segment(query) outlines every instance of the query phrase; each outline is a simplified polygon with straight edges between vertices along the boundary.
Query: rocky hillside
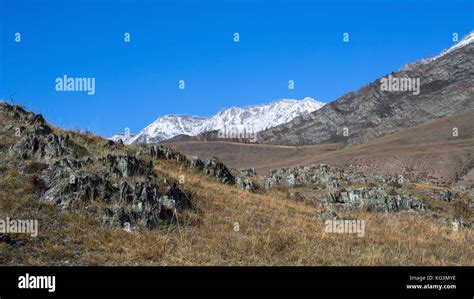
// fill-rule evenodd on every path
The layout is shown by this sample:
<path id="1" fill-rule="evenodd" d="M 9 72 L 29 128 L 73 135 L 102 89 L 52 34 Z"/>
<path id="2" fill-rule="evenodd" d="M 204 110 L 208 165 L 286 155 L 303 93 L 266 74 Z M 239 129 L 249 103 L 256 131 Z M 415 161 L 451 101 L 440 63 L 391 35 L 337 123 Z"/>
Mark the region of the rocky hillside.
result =
<path id="1" fill-rule="evenodd" d="M 439 186 L 431 188 L 423 188 L 405 179 L 402 175 L 396 176 L 366 175 L 323 164 L 313 164 L 306 166 L 299 166 L 274 170 L 267 173 L 261 180 L 266 189 L 281 187 L 296 191 L 288 195 L 289 196 L 308 201 L 316 206 L 327 209 L 331 212 L 342 210 L 353 210 L 362 209 L 370 211 L 390 213 L 406 210 L 417 211 L 429 211 L 433 209 L 432 202 L 436 207 L 439 202 L 462 202 L 473 198 L 474 194 L 472 189 L 466 190 L 465 188 L 453 189 Z M 450 220 L 471 228 L 473 223 L 467 218 Z"/>
<path id="2" fill-rule="evenodd" d="M 397 71 L 390 74 L 394 78 L 405 78 L 420 79 L 420 86 L 419 93 L 410 91 L 390 91 L 382 90 L 380 80 L 375 81 L 357 91 L 345 95 L 337 100 L 310 114 L 296 118 L 290 122 L 259 133 L 257 142 L 267 144 L 296 145 L 303 145 L 338 142 L 338 143 L 357 144 L 382 136 L 388 133 L 399 131 L 430 120 L 456 114 L 462 112 L 474 111 L 474 36 L 473 32 L 456 45 L 433 58 L 410 64 Z"/>
<path id="3" fill-rule="evenodd" d="M 268 173 L 257 173 L 252 169 L 232 170 L 215 158 L 188 157 L 161 145 L 139 144 L 130 146 L 88 134 L 62 130 L 49 125 L 41 115 L 26 111 L 21 107 L 0 103 L 0 219 L 36 219 L 39 224 L 37 237 L 21 234 L 0 232 L 0 265 L 394 265 L 434 265 L 472 265 L 473 258 L 471 249 L 473 217 L 471 206 L 473 197 L 472 189 L 455 188 L 408 181 L 399 176 L 370 176 L 323 164 L 277 169 Z M 364 220 L 368 229 L 361 236 L 325 234 L 325 220 Z"/>
<path id="4" fill-rule="evenodd" d="M 153 145 L 143 145 L 127 149 L 122 143 L 69 131 L 63 131 L 52 128 L 41 115 L 26 111 L 19 106 L 13 106 L 0 102 L 0 113 L 7 124 L 2 127 L 2 142 L 5 164 L 29 176 L 39 190 L 40 201 L 52 203 L 60 210 L 68 211 L 81 207 L 89 214 L 97 216 L 104 223 L 114 226 L 146 227 L 153 229 L 176 222 L 178 211 L 192 208 L 192 197 L 180 188 L 179 182 L 159 173 L 154 169 L 153 161 L 163 159 L 175 162 L 177 165 L 199 171 L 226 184 L 237 185 L 248 190 L 254 189 L 252 183 L 233 176 L 227 167 L 215 159 L 202 160 L 195 158 L 189 160 L 186 156 L 165 147 Z"/>

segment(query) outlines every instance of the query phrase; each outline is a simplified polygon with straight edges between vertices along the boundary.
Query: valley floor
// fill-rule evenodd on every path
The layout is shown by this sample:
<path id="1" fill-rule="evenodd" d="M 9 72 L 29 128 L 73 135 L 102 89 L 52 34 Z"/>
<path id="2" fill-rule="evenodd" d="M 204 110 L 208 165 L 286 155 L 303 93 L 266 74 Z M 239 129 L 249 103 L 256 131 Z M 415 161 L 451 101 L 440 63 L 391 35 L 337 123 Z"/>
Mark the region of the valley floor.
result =
<path id="1" fill-rule="evenodd" d="M 283 146 L 237 143 L 217 141 L 210 142 L 196 141 L 163 142 L 168 146 L 190 156 L 209 157 L 216 156 L 229 166 L 239 169 L 246 168 L 253 168 L 261 174 L 273 169 L 298 165 L 308 165 L 312 163 L 323 163 L 340 166 L 355 171 L 359 171 L 367 174 L 392 175 L 403 175 L 408 178 L 420 180 L 430 180 L 437 183 L 451 184 L 457 182 L 468 187 L 474 187 L 474 127 L 472 123 L 474 113 L 469 112 L 431 121 L 400 132 L 395 133 L 358 145 L 346 147 L 341 144 L 327 144 L 307 146 Z M 454 128 L 456 134 L 453 136 Z"/>

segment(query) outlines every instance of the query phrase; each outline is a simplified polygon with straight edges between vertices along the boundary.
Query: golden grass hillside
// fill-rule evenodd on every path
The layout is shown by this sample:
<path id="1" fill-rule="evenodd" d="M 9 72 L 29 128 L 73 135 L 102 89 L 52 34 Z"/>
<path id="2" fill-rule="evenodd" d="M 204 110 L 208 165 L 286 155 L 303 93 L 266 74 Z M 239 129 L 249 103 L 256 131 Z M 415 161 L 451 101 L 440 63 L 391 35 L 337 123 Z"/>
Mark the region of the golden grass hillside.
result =
<path id="1" fill-rule="evenodd" d="M 432 215 L 461 214 L 467 219 L 472 219 L 472 211 L 467 210 L 464 200 L 459 206 L 433 202 L 434 212 L 429 214 L 414 212 L 382 213 L 359 211 L 338 212 L 339 216 L 365 220 L 365 235 L 324 233 L 324 220 L 315 217 L 314 213 L 321 210 L 308 202 L 296 200 L 288 196 L 287 190 L 277 188 L 270 191 L 255 193 L 248 192 L 234 186 L 223 184 L 214 179 L 169 160 L 153 160 L 151 167 L 163 177 L 182 182 L 181 188 L 192 196 L 193 209 L 183 211 L 175 224 L 153 230 L 143 229 L 128 231 L 103 224 L 80 206 L 69 211 L 60 211 L 53 204 L 39 201 L 41 193 L 47 188 L 37 176 L 47 166 L 39 161 L 29 161 L 23 169 L 17 169 L 8 156 L 8 150 L 17 139 L 12 128 L 23 125 L 20 121 L 5 118 L 0 112 L 0 152 L 0 219 L 38 219 L 39 231 L 37 238 L 19 234 L 11 234 L 14 243 L 0 239 L 0 265 L 223 265 L 227 266 L 278 265 L 474 265 L 473 228 L 464 228 L 456 231 L 449 225 L 436 222 Z M 94 155 L 100 156 L 112 152 L 121 153 L 137 151 L 134 146 L 113 148 L 105 147 L 109 142 L 97 136 L 76 132 L 54 129 L 56 134 L 69 134 L 75 143 L 85 148 Z M 414 184 L 416 191 L 434 187 L 429 185 Z"/>
<path id="2" fill-rule="evenodd" d="M 4 265 L 473 265 L 474 258 L 472 229 L 455 231 L 449 226 L 433 223 L 432 219 L 412 213 L 387 214 L 362 212 L 350 215 L 366 221 L 365 237 L 345 234 L 324 234 L 324 222 L 311 216 L 313 208 L 304 203 L 291 200 L 279 192 L 262 195 L 257 195 L 229 186 L 224 185 L 199 174 L 176 168 L 172 162 L 159 161 L 154 164 L 157 169 L 176 177 L 185 175 L 185 188 L 193 193 L 195 206 L 200 212 L 200 218 L 165 230 L 130 232 L 103 226 L 95 219 L 76 212 L 67 213 L 56 211 L 51 205 L 38 203 L 32 191 L 31 182 L 25 181 L 13 170 L 3 170 L 0 176 L 0 217 L 32 218 L 39 220 L 39 236 L 35 238 L 23 236 L 18 237 L 22 244 L 13 246 L 1 244 L 0 263 Z"/>

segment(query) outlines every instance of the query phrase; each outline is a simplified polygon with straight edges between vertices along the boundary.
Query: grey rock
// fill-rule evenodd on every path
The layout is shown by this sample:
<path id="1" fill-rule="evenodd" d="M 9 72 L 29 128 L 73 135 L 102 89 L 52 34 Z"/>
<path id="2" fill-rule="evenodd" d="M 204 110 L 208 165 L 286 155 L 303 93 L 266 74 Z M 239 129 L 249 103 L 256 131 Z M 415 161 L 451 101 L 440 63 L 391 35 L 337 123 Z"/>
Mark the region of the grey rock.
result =
<path id="1" fill-rule="evenodd" d="M 169 148 L 160 145 L 152 144 L 154 145 L 141 144 L 141 149 L 137 152 L 138 156 L 144 156 L 149 157 L 153 159 L 164 159 L 181 163 L 188 163 L 186 156 Z"/>
<path id="2" fill-rule="evenodd" d="M 267 189 L 269 189 L 279 185 L 292 188 L 293 187 L 312 185 L 321 185 L 325 188 L 331 189 L 338 188 L 343 181 L 353 183 L 364 183 L 368 182 L 367 178 L 363 175 L 358 173 L 346 172 L 338 170 L 324 164 L 314 164 L 307 166 L 298 166 L 291 168 L 283 168 L 272 171 L 265 175 L 263 182 L 263 186 Z"/>
<path id="3" fill-rule="evenodd" d="M 189 167 L 190 169 L 202 171 L 204 169 L 205 165 L 203 161 L 197 157 L 193 157 L 190 161 L 189 163 Z"/>
<path id="4" fill-rule="evenodd" d="M 439 218 L 437 222 L 442 224 L 449 225 L 451 226 L 454 231 L 456 231 L 460 229 L 471 228 L 473 228 L 474 226 L 474 222 L 466 220 L 467 219 L 457 218 Z"/>
<path id="5" fill-rule="evenodd" d="M 47 131 L 44 126 L 40 133 L 36 131 L 32 132 L 29 131 L 21 134 L 23 137 L 9 149 L 9 155 L 23 159 L 52 159 L 70 155 L 76 157 L 80 157 L 87 154 L 87 150 L 68 139 L 68 136 L 64 137 L 61 135 L 57 135 L 53 133 L 45 134 Z"/>
<path id="6" fill-rule="evenodd" d="M 434 189 L 429 191 L 430 194 L 433 198 L 441 200 L 447 202 L 451 202 L 457 199 L 456 195 L 452 193 L 449 189 Z"/>
<path id="7" fill-rule="evenodd" d="M 220 182 L 227 184 L 231 184 L 231 185 L 235 184 L 235 178 L 231 173 L 229 169 L 221 162 L 216 159 L 212 158 L 208 159 L 204 162 L 204 167 L 203 172 L 208 176 L 217 178 Z"/>
<path id="8" fill-rule="evenodd" d="M 135 157 L 130 155 L 122 156 L 118 156 L 110 154 L 98 160 L 107 168 L 108 172 L 118 177 L 143 176 L 153 176 L 154 174 L 152 165 L 146 163 L 140 160 Z"/>
<path id="9" fill-rule="evenodd" d="M 380 187 L 370 187 L 366 188 L 358 188 L 353 190 L 329 192 L 326 199 L 326 204 L 330 206 L 336 205 L 345 209 L 366 209 L 370 211 L 385 212 L 397 212 L 404 209 L 411 210 L 417 210 L 424 211 L 429 209 L 428 205 L 417 199 L 406 195 L 389 195 L 386 190 Z"/>
<path id="10" fill-rule="evenodd" d="M 151 229 L 177 222 L 177 214 L 186 209 L 192 208 L 191 197 L 170 180 L 155 173 L 152 159 L 167 159 L 182 163 L 188 163 L 185 156 L 170 149 L 156 145 L 127 150 L 128 154 L 110 154 L 102 156 L 96 152 L 92 155 L 72 139 L 69 134 L 55 133 L 47 124 L 42 116 L 27 112 L 21 107 L 0 103 L 0 111 L 3 115 L 23 122 L 24 126 L 19 127 L 20 136 L 8 150 L 11 167 L 23 169 L 26 163 L 37 162 L 45 166 L 40 174 L 34 174 L 44 182 L 46 190 L 37 194 L 41 201 L 51 203 L 59 210 L 79 210 L 88 215 L 96 216 L 105 224 L 113 226 L 132 226 L 136 229 L 143 225 Z M 116 149 L 119 144 L 111 141 L 102 142 L 98 141 L 98 144 L 109 149 Z M 214 173 L 218 176 L 224 176 L 226 168 L 218 164 L 211 164 L 215 166 Z M 2 237 L 7 241 L 8 237 Z"/>
<path id="11" fill-rule="evenodd" d="M 256 176 L 256 172 L 253 168 L 249 168 L 247 169 L 242 169 L 240 172 L 240 174 L 241 176 L 252 177 Z"/>
<path id="12" fill-rule="evenodd" d="M 324 210 L 325 211 L 319 211 L 314 213 L 313 216 L 317 218 L 324 219 L 324 220 L 329 219 L 337 218 L 338 217 L 336 213 L 332 211 L 328 211 Z"/>
<path id="13" fill-rule="evenodd" d="M 239 177 L 237 177 L 236 180 L 236 186 L 240 187 L 240 188 L 250 192 L 255 191 L 256 187 L 256 185 L 250 180 L 246 178 L 243 179 Z"/>
<path id="14" fill-rule="evenodd" d="M 3 242 L 7 244 L 12 245 L 16 242 L 15 241 L 10 235 L 4 233 L 0 233 L 0 242 Z"/>

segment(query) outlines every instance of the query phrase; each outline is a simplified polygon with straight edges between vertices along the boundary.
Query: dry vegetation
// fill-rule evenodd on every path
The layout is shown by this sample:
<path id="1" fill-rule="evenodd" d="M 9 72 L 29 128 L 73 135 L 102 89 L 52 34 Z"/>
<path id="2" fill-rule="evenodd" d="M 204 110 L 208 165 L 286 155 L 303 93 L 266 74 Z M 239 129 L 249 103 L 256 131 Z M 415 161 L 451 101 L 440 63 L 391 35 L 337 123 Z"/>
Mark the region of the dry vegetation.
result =
<path id="1" fill-rule="evenodd" d="M 49 204 L 39 203 L 33 191 L 34 187 L 14 170 L 8 169 L 0 173 L 0 217 L 14 217 L 20 219 L 39 219 L 39 237 L 15 236 L 23 244 L 12 246 L 0 242 L 0 264 L 7 265 L 474 265 L 474 252 L 472 247 L 473 235 L 472 230 L 453 231 L 450 226 L 434 223 L 432 218 L 414 213 L 385 214 L 358 212 L 350 215 L 366 221 L 365 237 L 345 234 L 324 234 L 324 220 L 314 218 L 310 213 L 316 209 L 304 203 L 288 199 L 285 194 L 278 191 L 263 195 L 256 195 L 217 182 L 200 174 L 176 168 L 176 164 L 159 160 L 155 163 L 156 169 L 173 177 L 185 176 L 184 188 L 193 194 L 196 211 L 189 215 L 183 214 L 179 225 L 160 231 L 128 232 L 103 226 L 95 219 L 76 212 L 58 212 Z M 240 230 L 235 231 L 237 222 Z"/>
<path id="2" fill-rule="evenodd" d="M 158 230 L 127 231 L 102 225 L 98 219 L 90 216 L 79 208 L 70 212 L 61 212 L 52 205 L 38 200 L 45 187 L 37 175 L 46 166 L 38 162 L 27 163 L 22 174 L 10 165 L 7 155 L 0 157 L 0 218 L 35 219 L 39 220 L 39 235 L 35 238 L 24 235 L 11 235 L 18 241 L 13 245 L 0 241 L 0 265 L 7 265 L 474 265 L 473 229 L 454 230 L 448 225 L 437 223 L 430 214 L 410 212 L 388 214 L 363 212 L 338 213 L 341 217 L 348 216 L 365 220 L 365 237 L 347 234 L 324 234 L 324 220 L 312 216 L 319 209 L 307 202 L 287 197 L 288 190 L 279 189 L 261 194 L 250 193 L 237 188 L 219 183 L 215 180 L 166 160 L 154 161 L 155 170 L 166 177 L 177 179 L 183 174 L 185 178 L 183 189 L 192 194 L 194 209 L 180 213 L 178 224 Z M 107 149 L 105 140 L 90 134 L 68 131 L 73 140 L 93 153 L 99 155 L 111 152 L 131 151 L 133 147 L 118 149 Z M 449 206 L 445 203 L 433 203 L 441 211 L 449 210 L 472 219 L 472 212 L 467 209 L 464 200 L 456 205 Z M 4 155 L 16 137 L 0 131 L 0 150 Z M 12 126 L 21 126 L 16 121 L 12 120 Z M 55 129 L 56 133 L 63 134 L 67 132 Z M 423 186 L 416 186 L 419 191 Z"/>

